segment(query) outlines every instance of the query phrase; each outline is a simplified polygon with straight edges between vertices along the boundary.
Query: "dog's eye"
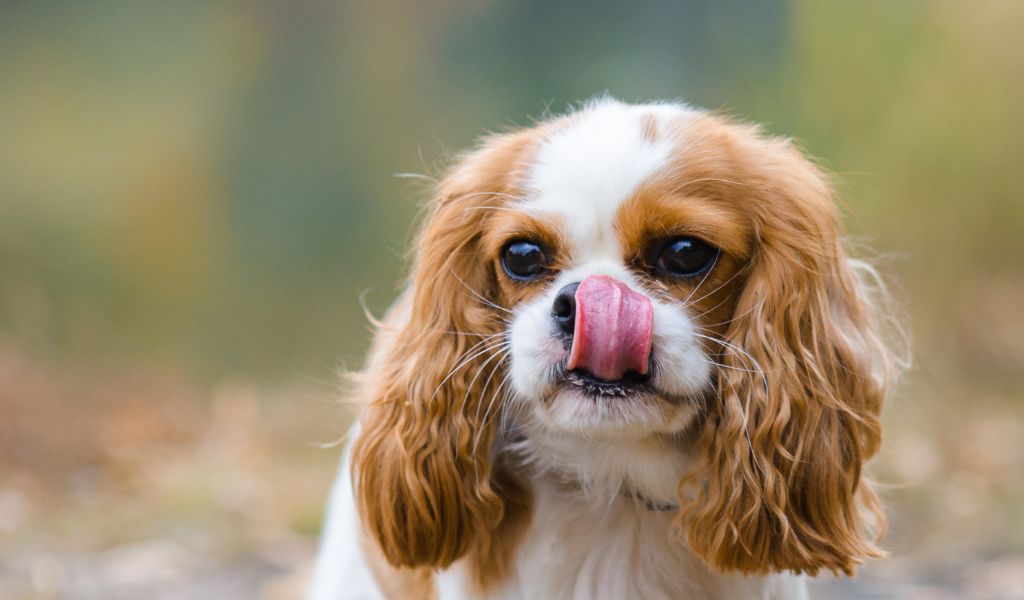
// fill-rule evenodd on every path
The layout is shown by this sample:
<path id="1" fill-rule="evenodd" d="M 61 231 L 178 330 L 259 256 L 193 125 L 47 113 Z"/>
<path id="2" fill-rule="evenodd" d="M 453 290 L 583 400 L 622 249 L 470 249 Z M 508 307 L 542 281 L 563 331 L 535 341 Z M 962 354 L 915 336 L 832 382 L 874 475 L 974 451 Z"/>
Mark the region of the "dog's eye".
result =
<path id="1" fill-rule="evenodd" d="M 719 255 L 719 250 L 703 241 L 692 237 L 683 237 L 670 240 L 662 247 L 655 264 L 659 270 L 677 277 L 692 277 L 700 275 L 707 271 L 713 264 Z"/>
<path id="2" fill-rule="evenodd" d="M 507 244 L 502 252 L 501 261 L 504 269 L 508 275 L 514 279 L 523 280 L 531 280 L 543 274 L 547 269 L 546 264 L 547 258 L 542 248 L 537 244 L 532 242 L 519 240 Z"/>

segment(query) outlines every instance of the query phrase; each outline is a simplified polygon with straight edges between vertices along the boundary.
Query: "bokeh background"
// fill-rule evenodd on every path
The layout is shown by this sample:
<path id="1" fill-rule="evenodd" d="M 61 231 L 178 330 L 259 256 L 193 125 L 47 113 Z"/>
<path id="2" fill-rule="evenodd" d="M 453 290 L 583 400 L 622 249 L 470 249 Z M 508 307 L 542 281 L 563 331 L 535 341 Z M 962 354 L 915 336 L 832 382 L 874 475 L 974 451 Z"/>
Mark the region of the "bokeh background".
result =
<path id="1" fill-rule="evenodd" d="M 0 2 L 0 598 L 294 598 L 303 586 L 339 450 L 333 446 L 350 419 L 337 372 L 360 363 L 369 335 L 359 299 L 379 314 L 395 294 L 424 186 L 394 173 L 438 174 L 445 158 L 486 130 L 519 125 L 606 91 L 626 100 L 677 98 L 765 123 L 770 132 L 792 135 L 839 176 L 852 240 L 888 272 L 913 334 L 914 367 L 886 412 L 886 446 L 871 470 L 884 489 L 891 517 L 890 560 L 870 563 L 855 582 L 826 579 L 814 586 L 819 598 L 1024 598 L 1024 327 L 1024 3 L 1009 0 L 565 2 L 543 0 L 111 2 Z"/>

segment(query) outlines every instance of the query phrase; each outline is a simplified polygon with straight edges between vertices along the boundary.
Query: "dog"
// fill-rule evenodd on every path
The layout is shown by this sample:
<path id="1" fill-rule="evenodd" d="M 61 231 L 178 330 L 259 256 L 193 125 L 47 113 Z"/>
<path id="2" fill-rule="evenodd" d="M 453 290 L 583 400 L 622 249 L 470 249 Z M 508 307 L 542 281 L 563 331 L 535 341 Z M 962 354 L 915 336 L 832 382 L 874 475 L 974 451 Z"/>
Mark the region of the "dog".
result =
<path id="1" fill-rule="evenodd" d="M 825 175 L 788 140 L 767 135 L 756 126 L 677 103 L 628 104 L 603 97 L 527 128 L 488 136 L 460 158 L 437 186 L 413 249 L 411 272 L 403 292 L 377 327 L 367 365 L 354 376 L 354 396 L 362 408 L 336 482 L 309 595 L 314 600 L 349 598 L 615 598 L 806 598 L 806 577 L 823 571 L 851 575 L 863 560 L 884 555 L 876 543 L 885 525 L 880 501 L 861 471 L 881 445 L 879 414 L 898 366 L 883 330 L 887 314 L 874 268 L 848 256 L 833 191 Z"/>

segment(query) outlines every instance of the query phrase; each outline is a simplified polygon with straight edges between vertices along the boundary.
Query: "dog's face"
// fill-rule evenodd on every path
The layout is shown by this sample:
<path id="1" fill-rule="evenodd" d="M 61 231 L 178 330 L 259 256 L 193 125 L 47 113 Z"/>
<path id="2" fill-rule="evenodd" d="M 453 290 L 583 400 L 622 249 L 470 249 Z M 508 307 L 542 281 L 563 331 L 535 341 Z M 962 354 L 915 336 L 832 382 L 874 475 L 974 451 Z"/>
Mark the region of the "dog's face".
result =
<path id="1" fill-rule="evenodd" d="M 579 440 L 603 443 L 606 457 L 629 447 L 625 461 L 590 465 L 582 471 L 621 470 L 621 485 L 680 504 L 677 520 L 694 552 L 716 568 L 746 572 L 851 570 L 861 557 L 878 555 L 864 531 L 864 511 L 879 513 L 875 497 L 859 471 L 880 444 L 878 416 L 891 364 L 870 312 L 875 300 L 842 248 L 836 207 L 822 174 L 787 141 L 764 136 L 758 129 L 677 105 L 632 105 L 603 101 L 529 129 L 492 137 L 458 163 L 441 183 L 416 244 L 414 269 L 406 291 L 381 326 L 359 390 L 368 406 L 354 456 L 360 513 L 391 563 L 444 567 L 468 552 L 485 552 L 514 495 L 528 494 L 499 445 L 501 426 L 536 442 L 536 455 Z"/>
<path id="2" fill-rule="evenodd" d="M 726 348 L 722 334 L 733 311 L 743 268 L 750 259 L 752 224 L 744 215 L 742 191 L 709 198 L 706 181 L 730 182 L 738 175 L 711 155 L 717 148 L 694 127 L 699 115 L 678 107 L 648 108 L 609 104 L 557 125 L 536 146 L 516 190 L 517 201 L 507 203 L 494 218 L 486 240 L 501 303 L 511 311 L 508 333 L 512 409 L 529 413 L 522 421 L 541 423 L 547 430 L 585 437 L 610 439 L 679 432 L 689 424 L 714 384 L 714 370 Z"/>

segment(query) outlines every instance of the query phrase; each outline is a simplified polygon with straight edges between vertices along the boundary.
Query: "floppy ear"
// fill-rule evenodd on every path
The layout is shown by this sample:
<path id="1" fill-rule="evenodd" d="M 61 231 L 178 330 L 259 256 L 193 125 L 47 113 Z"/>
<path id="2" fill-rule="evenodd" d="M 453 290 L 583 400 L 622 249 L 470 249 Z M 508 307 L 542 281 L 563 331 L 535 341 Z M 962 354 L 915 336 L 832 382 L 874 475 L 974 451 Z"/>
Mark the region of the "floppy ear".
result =
<path id="1" fill-rule="evenodd" d="M 478 248 L 491 208 L 504 201 L 509 181 L 527 140 L 521 133 L 491 138 L 480 149 L 461 160 L 439 186 L 414 247 L 414 260 L 408 287 L 379 328 L 367 367 L 356 377 L 365 410 L 353 452 L 356 497 L 365 530 L 378 542 L 387 560 L 395 566 L 445 567 L 466 553 L 472 544 L 486 544 L 489 534 L 503 518 L 504 506 L 488 455 L 495 434 L 494 415 L 488 421 L 481 405 L 496 388 L 504 367 L 497 349 L 501 338 L 486 338 L 501 331 L 502 322 L 491 305 L 495 283 L 491 262 Z"/>
<path id="2" fill-rule="evenodd" d="M 863 463 L 877 451 L 880 443 L 879 415 L 893 361 L 876 331 L 868 289 L 841 248 L 837 211 L 827 184 L 815 168 L 793 149 L 780 145 L 770 147 L 775 156 L 761 163 L 755 175 L 764 196 L 756 201 L 756 250 L 722 350 L 717 401 L 711 401 L 702 438 L 706 461 L 682 482 L 682 521 L 691 547 L 711 565 L 722 570 L 755 573 L 789 570 L 814 574 L 821 569 L 851 574 L 862 558 L 882 556 L 868 530 L 872 520 L 879 535 L 885 524 L 878 499 L 861 474 Z"/>

